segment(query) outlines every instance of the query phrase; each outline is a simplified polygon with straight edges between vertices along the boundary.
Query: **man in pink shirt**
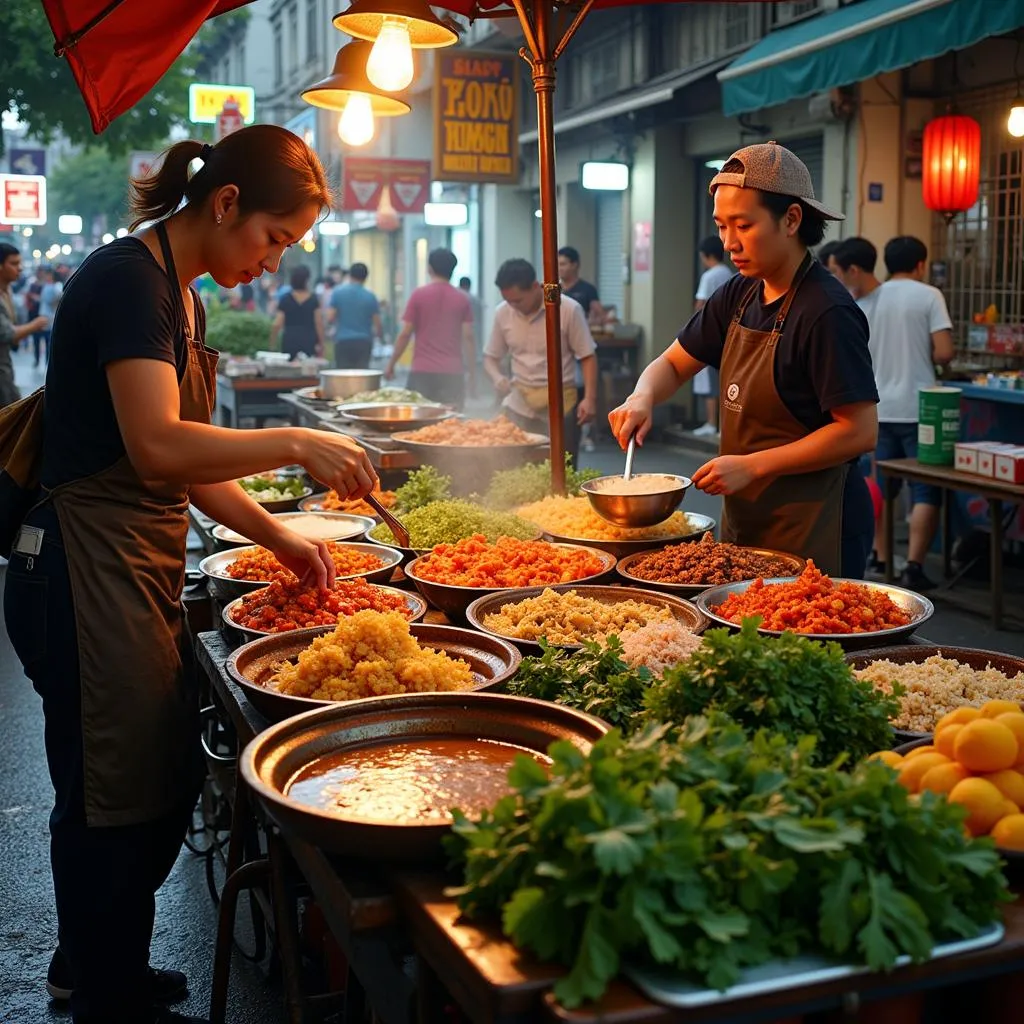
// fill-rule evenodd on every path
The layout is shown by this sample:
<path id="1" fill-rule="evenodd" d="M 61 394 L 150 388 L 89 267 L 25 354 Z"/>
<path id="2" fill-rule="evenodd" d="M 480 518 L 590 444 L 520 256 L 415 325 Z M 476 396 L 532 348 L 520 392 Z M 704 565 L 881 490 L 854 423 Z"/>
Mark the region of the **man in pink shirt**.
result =
<path id="1" fill-rule="evenodd" d="M 472 306 L 467 294 L 449 283 L 458 259 L 448 249 L 436 249 L 430 253 L 428 260 L 430 282 L 414 290 L 407 303 L 401 331 L 395 341 L 394 351 L 383 376 L 393 380 L 395 367 L 414 335 L 415 344 L 407 386 L 434 401 L 463 409 L 468 378 L 470 394 L 475 393 L 475 343 Z"/>

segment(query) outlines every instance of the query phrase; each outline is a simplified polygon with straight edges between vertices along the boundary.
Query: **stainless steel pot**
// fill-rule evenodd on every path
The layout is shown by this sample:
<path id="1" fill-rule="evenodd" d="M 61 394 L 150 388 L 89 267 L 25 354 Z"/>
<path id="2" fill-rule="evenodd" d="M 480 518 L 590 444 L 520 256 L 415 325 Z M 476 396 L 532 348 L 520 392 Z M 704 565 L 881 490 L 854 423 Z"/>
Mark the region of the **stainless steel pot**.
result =
<path id="1" fill-rule="evenodd" d="M 357 369 L 330 369 L 320 371 L 320 398 L 328 400 L 336 400 L 348 398 L 364 391 L 379 389 L 383 378 L 383 372 L 379 370 Z"/>

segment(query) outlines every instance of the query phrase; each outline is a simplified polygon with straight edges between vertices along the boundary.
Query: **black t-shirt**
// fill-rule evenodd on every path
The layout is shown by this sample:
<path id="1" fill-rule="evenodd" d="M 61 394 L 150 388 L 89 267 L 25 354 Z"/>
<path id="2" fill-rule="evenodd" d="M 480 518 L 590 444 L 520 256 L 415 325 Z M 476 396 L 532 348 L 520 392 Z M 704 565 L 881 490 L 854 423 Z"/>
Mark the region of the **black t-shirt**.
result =
<path id="1" fill-rule="evenodd" d="M 52 352 L 46 378 L 43 451 L 40 480 L 48 488 L 101 471 L 125 455 L 106 376 L 106 365 L 126 357 L 154 359 L 174 364 L 179 381 L 184 377 L 188 358 L 185 322 L 180 293 L 145 245 L 135 237 L 127 237 L 110 243 L 93 252 L 67 282 L 52 328 Z M 205 318 L 201 303 L 196 301 L 196 338 L 203 339 Z"/>
<path id="2" fill-rule="evenodd" d="M 599 293 L 594 285 L 579 278 L 570 288 L 563 287 L 563 293 L 570 296 L 582 306 L 585 318 L 589 316 L 591 303 L 599 300 Z"/>
<path id="3" fill-rule="evenodd" d="M 850 403 L 879 401 L 868 346 L 868 320 L 842 284 L 816 261 L 797 291 L 776 350 L 773 375 L 779 396 L 795 418 L 811 432 L 831 422 L 830 410 Z M 752 283 L 738 274 L 720 288 L 681 330 L 677 339 L 687 353 L 704 364 L 720 369 L 726 333 L 733 315 Z M 771 331 L 784 298 L 763 305 L 760 290 L 745 309 L 742 325 L 755 330 Z"/>

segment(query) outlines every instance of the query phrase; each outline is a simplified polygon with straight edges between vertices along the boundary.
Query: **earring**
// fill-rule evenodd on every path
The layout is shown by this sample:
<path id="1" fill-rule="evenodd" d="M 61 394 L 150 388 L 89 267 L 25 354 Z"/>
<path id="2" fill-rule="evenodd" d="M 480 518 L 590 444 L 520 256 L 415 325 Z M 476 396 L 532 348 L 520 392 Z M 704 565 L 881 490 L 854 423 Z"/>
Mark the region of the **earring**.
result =
<path id="1" fill-rule="evenodd" d="M 220 225 L 222 221 L 222 215 L 217 214 L 219 215 L 216 216 L 216 221 L 217 225 Z"/>

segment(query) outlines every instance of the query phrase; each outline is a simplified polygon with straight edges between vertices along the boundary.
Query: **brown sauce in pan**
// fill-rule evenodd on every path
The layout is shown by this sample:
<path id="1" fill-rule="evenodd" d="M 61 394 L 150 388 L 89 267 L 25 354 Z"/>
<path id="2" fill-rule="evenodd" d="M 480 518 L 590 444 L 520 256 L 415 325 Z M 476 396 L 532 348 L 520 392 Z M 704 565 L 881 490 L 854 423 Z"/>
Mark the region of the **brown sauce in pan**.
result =
<path id="1" fill-rule="evenodd" d="M 371 746 L 319 758 L 301 770 L 291 781 L 285 793 L 299 804 L 344 816 L 382 823 L 421 824 L 442 824 L 452 821 L 451 808 L 457 808 L 474 817 L 511 791 L 506 776 L 518 754 L 526 754 L 547 767 L 551 760 L 532 750 L 497 741 L 464 738 L 421 739 L 403 744 Z"/>

